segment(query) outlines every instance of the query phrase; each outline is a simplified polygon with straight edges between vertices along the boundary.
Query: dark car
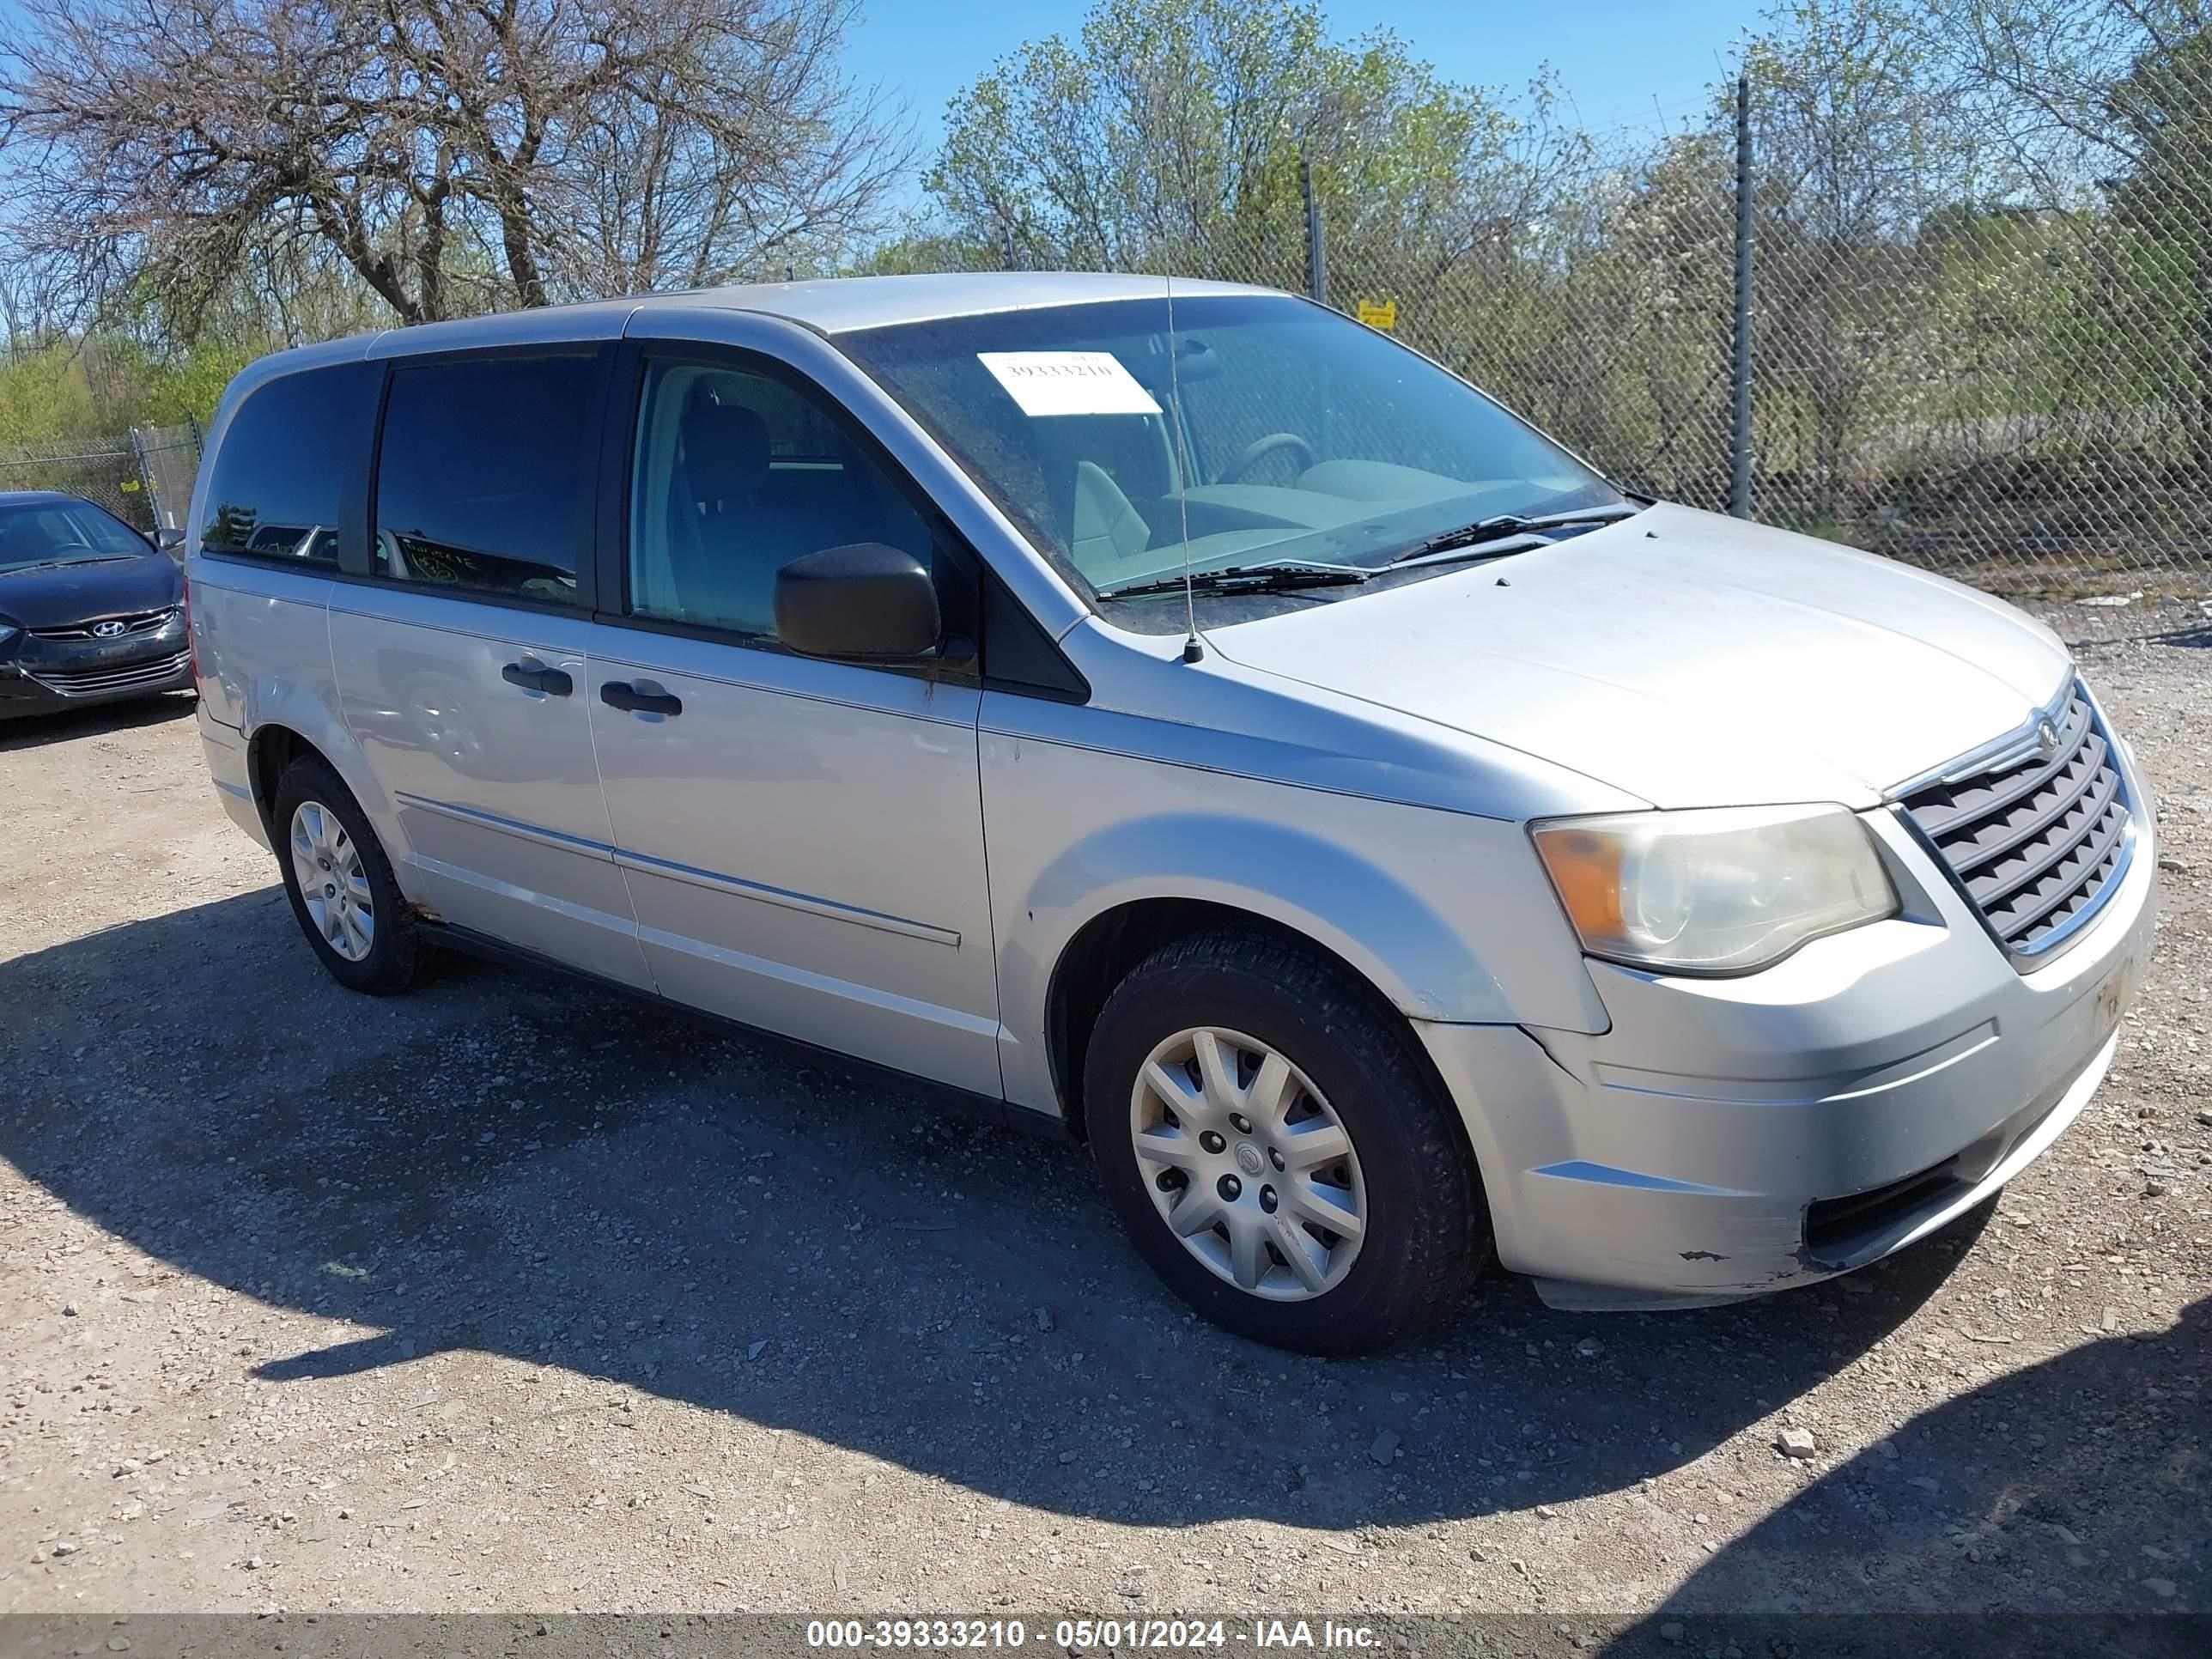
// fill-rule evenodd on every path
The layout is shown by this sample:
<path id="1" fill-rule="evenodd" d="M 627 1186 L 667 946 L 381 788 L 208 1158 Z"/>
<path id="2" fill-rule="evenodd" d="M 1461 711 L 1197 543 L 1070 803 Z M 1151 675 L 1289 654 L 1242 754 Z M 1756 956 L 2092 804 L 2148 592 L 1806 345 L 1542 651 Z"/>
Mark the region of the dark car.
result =
<path id="1" fill-rule="evenodd" d="M 193 688 L 182 574 L 177 561 L 128 525 L 87 501 L 57 492 L 0 493 L 0 719 Z"/>

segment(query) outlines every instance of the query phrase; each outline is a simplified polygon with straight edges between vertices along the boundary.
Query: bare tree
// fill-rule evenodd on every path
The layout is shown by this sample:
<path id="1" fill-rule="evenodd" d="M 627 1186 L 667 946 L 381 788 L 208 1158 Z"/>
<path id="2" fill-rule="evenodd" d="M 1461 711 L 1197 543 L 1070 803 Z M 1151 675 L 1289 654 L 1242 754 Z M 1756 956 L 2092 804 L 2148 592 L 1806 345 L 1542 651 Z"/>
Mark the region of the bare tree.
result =
<path id="1" fill-rule="evenodd" d="M 20 260 L 85 309 L 127 295 L 189 318 L 243 270 L 337 260 L 404 322 L 745 274 L 877 229 L 908 155 L 906 135 L 875 94 L 855 91 L 841 76 L 836 53 L 857 0 L 25 0 L 0 40 L 0 148 L 16 182 L 6 225 Z"/>
<path id="2" fill-rule="evenodd" d="M 2168 401 L 2180 420 L 2188 469 L 2212 476 L 2212 4 L 2204 0 L 1925 0 L 1928 32 L 1951 59 L 1959 102 L 1996 137 L 2028 202 L 2060 210 L 2054 221 L 2073 233 L 2083 265 L 2094 275 L 2081 327 L 2096 337 L 2094 368 L 2108 381 L 2133 382 L 2134 396 Z"/>

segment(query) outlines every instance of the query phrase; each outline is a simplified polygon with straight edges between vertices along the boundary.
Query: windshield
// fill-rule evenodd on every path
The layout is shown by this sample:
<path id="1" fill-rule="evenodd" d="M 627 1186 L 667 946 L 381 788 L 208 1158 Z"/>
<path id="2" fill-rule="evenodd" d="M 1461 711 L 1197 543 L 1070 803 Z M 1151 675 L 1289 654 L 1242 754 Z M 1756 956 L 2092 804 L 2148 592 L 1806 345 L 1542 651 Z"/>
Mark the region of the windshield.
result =
<path id="1" fill-rule="evenodd" d="M 147 542 L 130 528 L 88 502 L 50 499 L 24 502 L 0 502 L 0 572 L 58 562 L 65 563 L 143 556 L 151 550 Z"/>
<path id="2" fill-rule="evenodd" d="M 1376 568 L 1478 520 L 1617 506 L 1623 499 L 1605 480 L 1477 391 L 1393 340 L 1334 312 L 1286 296 L 1193 295 L 1175 299 L 1172 375 L 1166 297 L 1026 310 L 887 326 L 840 335 L 837 343 L 898 399 L 1079 588 L 1098 599 L 1194 574 L 1295 562 Z M 1167 411 L 1181 408 L 1180 434 Z"/>

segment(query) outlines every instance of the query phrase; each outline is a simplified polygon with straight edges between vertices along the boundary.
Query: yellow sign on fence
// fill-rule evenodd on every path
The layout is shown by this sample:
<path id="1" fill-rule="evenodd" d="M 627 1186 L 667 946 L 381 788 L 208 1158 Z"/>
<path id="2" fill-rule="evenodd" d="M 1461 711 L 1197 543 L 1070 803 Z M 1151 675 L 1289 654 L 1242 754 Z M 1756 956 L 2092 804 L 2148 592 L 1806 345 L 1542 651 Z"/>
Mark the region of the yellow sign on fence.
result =
<path id="1" fill-rule="evenodd" d="M 1362 299 L 1358 301 L 1356 314 L 1358 321 L 1370 327 L 1387 331 L 1395 329 L 1397 315 L 1395 300 L 1376 301 Z"/>

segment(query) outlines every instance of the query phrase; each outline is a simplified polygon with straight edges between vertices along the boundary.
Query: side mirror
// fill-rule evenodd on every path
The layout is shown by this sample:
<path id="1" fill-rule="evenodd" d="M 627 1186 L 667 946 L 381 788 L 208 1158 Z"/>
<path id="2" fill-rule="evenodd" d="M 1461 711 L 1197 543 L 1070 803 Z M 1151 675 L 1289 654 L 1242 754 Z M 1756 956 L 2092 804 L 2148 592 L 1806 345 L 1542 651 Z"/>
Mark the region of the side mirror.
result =
<path id="1" fill-rule="evenodd" d="M 176 557 L 182 556 L 186 539 L 185 532 L 181 528 L 171 526 L 161 526 L 154 532 L 153 540 L 155 549 Z"/>
<path id="2" fill-rule="evenodd" d="M 786 564 L 775 574 L 773 604 L 777 635 L 788 648 L 808 656 L 862 662 L 898 662 L 928 658 L 939 648 L 942 625 L 934 584 L 927 570 L 911 555 L 881 543 L 863 543 L 821 550 Z"/>

